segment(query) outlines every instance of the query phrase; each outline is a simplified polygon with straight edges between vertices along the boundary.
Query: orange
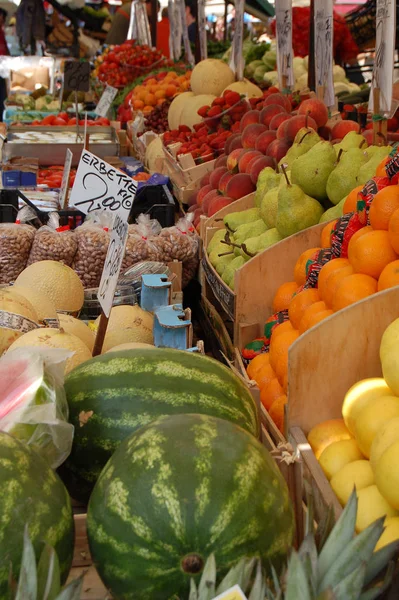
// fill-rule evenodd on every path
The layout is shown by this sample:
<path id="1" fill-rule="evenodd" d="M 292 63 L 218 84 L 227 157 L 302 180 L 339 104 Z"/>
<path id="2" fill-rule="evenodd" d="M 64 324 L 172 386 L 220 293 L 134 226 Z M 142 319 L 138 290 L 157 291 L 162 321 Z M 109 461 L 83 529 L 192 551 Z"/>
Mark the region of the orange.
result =
<path id="1" fill-rule="evenodd" d="M 147 93 L 144 99 L 145 105 L 150 106 L 155 106 L 157 102 L 157 99 L 154 94 L 150 93 Z"/>
<path id="2" fill-rule="evenodd" d="M 280 432 L 284 434 L 285 416 L 285 406 L 287 403 L 287 395 L 282 395 L 276 399 L 273 403 L 269 410 L 269 415 L 273 421 Z"/>
<path id="3" fill-rule="evenodd" d="M 390 159 L 390 157 L 388 156 L 383 159 L 378 166 L 375 175 L 379 177 L 385 177 L 386 175 L 386 170 L 385 168 Z"/>
<path id="4" fill-rule="evenodd" d="M 353 189 L 347 196 L 343 206 L 343 214 L 345 214 L 351 212 L 356 212 L 357 210 L 357 204 L 358 194 L 363 188 L 362 184 Z"/>
<path id="5" fill-rule="evenodd" d="M 324 299 L 326 284 L 327 279 L 330 274 L 340 268 L 348 266 L 350 264 L 348 259 L 344 258 L 335 258 L 324 264 L 319 273 L 318 280 L 318 288 L 319 294 L 321 299 Z"/>
<path id="6" fill-rule="evenodd" d="M 314 326 L 316 325 L 323 320 L 334 314 L 332 309 L 327 309 L 323 311 L 319 311 L 311 316 L 308 322 L 308 329 L 310 329 Z"/>
<path id="7" fill-rule="evenodd" d="M 361 237 L 367 233 L 373 231 L 373 228 L 370 226 L 364 226 L 354 234 L 352 236 L 350 239 L 348 246 L 348 252 L 351 243 L 353 244 Z"/>
<path id="8" fill-rule="evenodd" d="M 307 274 L 306 273 L 306 265 L 308 261 L 312 258 L 315 253 L 322 248 L 312 248 L 307 250 L 301 254 L 296 263 L 294 269 L 294 279 L 298 286 L 303 285 L 306 281 Z"/>
<path id="9" fill-rule="evenodd" d="M 272 336 L 273 342 L 279 336 L 284 333 L 288 331 L 293 331 L 294 329 L 290 321 L 288 320 L 276 326 L 275 327 L 272 331 L 271 338 Z"/>
<path id="10" fill-rule="evenodd" d="M 319 458 L 324 449 L 334 442 L 342 440 L 347 440 L 352 438 L 350 433 L 345 424 L 343 419 L 330 419 L 332 420 L 325 421 L 318 424 L 311 429 L 307 437 L 309 443 L 317 459 Z"/>
<path id="11" fill-rule="evenodd" d="M 165 98 L 165 90 L 159 89 L 157 89 L 154 93 L 154 94 L 157 99 L 161 99 Z"/>
<path id="12" fill-rule="evenodd" d="M 388 186 L 380 190 L 374 197 L 370 206 L 369 215 L 370 225 L 377 230 L 388 230 L 389 222 L 391 217 L 396 210 L 399 209 L 399 185 L 391 185 L 393 186 Z"/>
<path id="13" fill-rule="evenodd" d="M 165 102 L 165 98 L 161 98 L 157 100 L 157 104 L 158 106 L 164 103 Z"/>
<path id="14" fill-rule="evenodd" d="M 280 360 L 288 359 L 288 349 L 291 344 L 297 339 L 299 335 L 298 331 L 294 329 L 293 331 L 288 331 L 280 335 L 275 339 L 273 339 L 273 335 L 269 346 L 270 363 L 271 367 L 276 371 L 278 364 Z"/>
<path id="15" fill-rule="evenodd" d="M 333 297 L 332 308 L 334 312 L 346 307 L 353 303 L 371 295 L 377 292 L 377 281 L 368 275 L 356 273 L 346 277 L 338 286 Z"/>
<path id="16" fill-rule="evenodd" d="M 382 230 L 374 230 L 366 233 L 358 238 L 353 242 L 353 237 L 350 242 L 348 249 L 348 258 L 353 267 L 355 272 L 371 276 L 377 279 L 386 265 L 398 258 L 389 240 L 389 232 Z"/>
<path id="17" fill-rule="evenodd" d="M 276 377 L 275 373 L 273 369 L 270 364 L 266 364 L 254 374 L 253 378 L 256 382 L 258 386 L 261 390 L 274 378 Z"/>
<path id="18" fill-rule="evenodd" d="M 399 260 L 395 260 L 387 265 L 383 270 L 378 280 L 378 291 L 379 291 L 394 287 L 399 285 Z"/>
<path id="19" fill-rule="evenodd" d="M 133 109 L 136 110 L 140 110 L 144 108 L 144 102 L 142 100 L 136 99 L 133 103 Z"/>
<path id="20" fill-rule="evenodd" d="M 254 374 L 260 370 L 260 369 L 269 364 L 269 353 L 262 353 L 252 359 L 247 368 L 247 373 L 251 380 L 252 378 L 253 380 Z"/>
<path id="21" fill-rule="evenodd" d="M 388 232 L 389 236 L 389 240 L 391 244 L 395 251 L 399 254 L 399 209 L 393 213 L 389 222 Z"/>
<path id="22" fill-rule="evenodd" d="M 287 372 L 284 376 L 283 382 L 282 386 L 285 394 L 287 394 L 288 388 L 288 374 Z"/>
<path id="23" fill-rule="evenodd" d="M 268 410 L 269 410 L 275 400 L 283 394 L 283 390 L 277 378 L 275 377 L 270 381 L 268 385 L 263 387 L 261 390 L 260 399 L 263 406 Z"/>
<path id="24" fill-rule="evenodd" d="M 315 288 L 311 288 L 302 291 L 296 295 L 294 297 L 291 301 L 288 308 L 288 312 L 289 318 L 294 328 L 298 330 L 299 324 L 306 309 L 312 304 L 320 300 L 319 291 Z"/>
<path id="25" fill-rule="evenodd" d="M 274 312 L 278 312 L 287 309 L 292 298 L 298 288 L 297 282 L 287 282 L 280 285 L 275 294 L 273 301 L 272 307 Z"/>
<path id="26" fill-rule="evenodd" d="M 153 108 L 153 106 L 146 105 L 142 110 L 144 114 L 146 114 L 152 112 Z"/>
<path id="27" fill-rule="evenodd" d="M 338 219 L 326 224 L 322 231 L 321 236 L 321 247 L 323 248 L 327 248 L 331 247 L 331 234 L 338 220 Z"/>
<path id="28" fill-rule="evenodd" d="M 329 275 L 326 282 L 325 293 L 323 298 L 328 308 L 332 307 L 333 298 L 336 290 L 341 281 L 354 272 L 353 266 L 349 265 L 335 271 Z"/>
<path id="29" fill-rule="evenodd" d="M 168 84 L 165 90 L 165 92 L 167 97 L 171 97 L 175 94 L 177 90 L 176 91 L 176 86 L 172 84 Z"/>
<path id="30" fill-rule="evenodd" d="M 299 325 L 299 333 L 301 334 L 309 328 L 309 321 L 313 315 L 319 312 L 324 311 L 327 309 L 325 302 L 319 301 L 310 305 L 305 311 Z"/>

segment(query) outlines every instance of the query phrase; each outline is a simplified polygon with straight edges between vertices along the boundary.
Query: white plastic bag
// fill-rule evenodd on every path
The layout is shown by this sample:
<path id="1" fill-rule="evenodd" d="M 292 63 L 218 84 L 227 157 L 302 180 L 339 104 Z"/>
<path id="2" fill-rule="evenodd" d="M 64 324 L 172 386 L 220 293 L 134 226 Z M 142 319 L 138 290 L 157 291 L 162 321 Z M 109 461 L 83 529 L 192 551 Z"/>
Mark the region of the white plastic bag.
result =
<path id="1" fill-rule="evenodd" d="M 63 385 L 65 362 L 73 353 L 67 350 L 35 347 L 34 349 L 26 347 L 9 352 L 0 358 L 0 380 L 2 384 L 0 394 L 0 430 L 9 433 L 32 448 L 39 454 L 55 469 L 66 460 L 71 451 L 74 429 L 72 424 L 68 423 L 68 406 Z"/>

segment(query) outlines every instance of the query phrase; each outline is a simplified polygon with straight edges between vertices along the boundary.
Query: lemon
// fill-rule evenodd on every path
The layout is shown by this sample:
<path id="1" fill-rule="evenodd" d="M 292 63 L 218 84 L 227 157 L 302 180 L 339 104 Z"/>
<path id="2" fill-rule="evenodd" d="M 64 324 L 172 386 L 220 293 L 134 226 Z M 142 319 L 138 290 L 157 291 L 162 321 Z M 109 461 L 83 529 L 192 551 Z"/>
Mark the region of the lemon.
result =
<path id="1" fill-rule="evenodd" d="M 370 452 L 370 460 L 372 468 L 375 469 L 380 458 L 387 448 L 396 441 L 399 441 L 399 416 L 386 422 L 378 431 L 373 441 Z"/>
<path id="2" fill-rule="evenodd" d="M 390 517 L 394 517 L 399 515 L 398 511 L 395 510 L 380 493 L 376 485 L 372 485 L 362 489 L 357 492 L 358 500 L 358 509 L 356 521 L 356 531 L 359 533 L 365 529 L 376 520 L 383 516 Z"/>
<path id="3" fill-rule="evenodd" d="M 342 408 L 342 413 L 344 421 L 349 431 L 354 435 L 355 423 L 358 415 L 369 402 L 382 396 L 390 395 L 394 395 L 383 378 L 368 378 L 360 381 L 353 385 L 348 391 L 345 396 Z"/>
<path id="4" fill-rule="evenodd" d="M 375 469 L 375 480 L 379 491 L 393 507 L 399 510 L 399 469 L 398 465 L 399 461 L 399 441 L 397 441 L 392 444 L 385 451 L 379 459 Z"/>
<path id="5" fill-rule="evenodd" d="M 393 393 L 399 395 L 399 319 L 395 319 L 386 329 L 382 337 L 380 347 L 380 357 L 383 375 L 389 387 L 392 389 Z"/>
<path id="6" fill-rule="evenodd" d="M 322 453 L 319 459 L 319 462 L 326 476 L 329 480 L 345 465 L 354 461 L 361 460 L 363 456 L 359 449 L 357 443 L 353 438 L 348 440 L 340 440 L 329 445 Z"/>
<path id="7" fill-rule="evenodd" d="M 319 458 L 324 449 L 328 447 L 332 443 L 341 440 L 353 438 L 342 419 L 332 419 L 318 424 L 312 428 L 308 435 L 308 441 L 317 459 Z"/>
<path id="8" fill-rule="evenodd" d="M 357 491 L 374 484 L 374 475 L 369 461 L 365 460 L 356 460 L 345 465 L 331 478 L 330 483 L 333 490 L 342 506 L 346 505 L 355 486 Z"/>
<path id="9" fill-rule="evenodd" d="M 377 543 L 374 551 L 377 551 L 383 547 L 395 541 L 399 540 L 399 517 L 391 517 L 386 519 L 384 523 L 385 529 Z"/>
<path id="10" fill-rule="evenodd" d="M 399 398 L 395 396 L 383 396 L 383 397 L 375 399 L 367 404 L 363 410 L 358 414 L 355 425 L 355 438 L 362 453 L 368 458 L 370 457 L 370 450 L 374 439 L 380 428 L 388 421 L 395 417 L 399 417 Z"/>

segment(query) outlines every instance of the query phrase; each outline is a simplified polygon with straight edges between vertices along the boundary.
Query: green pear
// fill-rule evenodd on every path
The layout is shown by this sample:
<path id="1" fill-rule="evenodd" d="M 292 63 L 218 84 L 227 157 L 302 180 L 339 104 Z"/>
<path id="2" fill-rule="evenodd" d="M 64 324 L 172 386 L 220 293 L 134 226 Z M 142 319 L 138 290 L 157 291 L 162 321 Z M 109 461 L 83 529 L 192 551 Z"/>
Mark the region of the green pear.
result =
<path id="1" fill-rule="evenodd" d="M 274 244 L 282 240 L 282 237 L 276 228 L 273 228 L 268 230 L 259 236 L 248 239 L 242 246 L 241 254 L 245 257 L 247 256 L 251 257 L 261 252 L 269 247 Z"/>
<path id="2" fill-rule="evenodd" d="M 310 149 L 320 141 L 320 137 L 317 132 L 310 128 L 302 127 L 295 136 L 294 143 L 288 151 L 285 157 L 280 160 L 279 165 L 280 167 L 283 163 L 287 168 L 291 168 L 293 161 L 300 156 L 307 153 Z"/>
<path id="3" fill-rule="evenodd" d="M 213 265 L 219 276 L 223 275 L 224 271 L 227 267 L 234 259 L 235 257 L 233 253 L 229 254 L 226 254 L 228 255 L 218 257 L 214 265 Z"/>
<path id="4" fill-rule="evenodd" d="M 215 247 L 223 240 L 226 234 L 226 230 L 224 228 L 220 228 L 222 229 L 217 230 L 214 234 L 208 245 L 207 250 L 208 254 L 210 254 Z"/>
<path id="5" fill-rule="evenodd" d="M 354 131 L 350 131 L 349 133 L 345 135 L 345 136 L 340 143 L 334 145 L 334 149 L 338 157 L 340 149 L 347 151 L 352 148 L 359 148 L 363 150 L 367 149 L 367 142 L 365 138 L 360 134 Z"/>
<path id="6" fill-rule="evenodd" d="M 255 237 L 261 234 L 268 229 L 262 218 L 253 222 L 241 225 L 237 229 L 234 234 L 234 243 L 240 246 L 244 242 L 250 237 Z"/>
<path id="7" fill-rule="evenodd" d="M 279 189 L 278 198 L 278 206 L 276 226 L 277 230 L 283 238 L 287 237 L 318 223 L 323 212 L 323 208 L 317 200 L 307 195 L 298 185 L 289 183 L 289 180 L 287 184 Z"/>
<path id="8" fill-rule="evenodd" d="M 366 183 L 375 176 L 376 171 L 378 166 L 382 160 L 388 156 L 393 149 L 389 146 L 384 146 L 376 147 L 370 154 L 369 151 L 372 147 L 368 148 L 368 153 L 369 159 L 362 165 L 357 174 L 356 185 L 362 185 Z"/>
<path id="9" fill-rule="evenodd" d="M 319 222 L 321 223 L 330 221 L 342 217 L 343 213 L 343 206 L 345 202 L 346 198 L 345 196 L 338 204 L 330 208 L 323 213 L 321 217 Z"/>
<path id="10" fill-rule="evenodd" d="M 260 212 L 258 208 L 252 208 L 242 211 L 234 212 L 227 215 L 223 218 L 224 223 L 229 230 L 233 232 L 241 225 L 260 219 Z"/>
<path id="11" fill-rule="evenodd" d="M 278 198 L 279 186 L 268 191 L 262 200 L 260 211 L 260 215 L 263 220 L 268 228 L 274 228 L 276 224 L 277 213 L 278 203 Z"/>
<path id="12" fill-rule="evenodd" d="M 307 195 L 318 200 L 323 200 L 326 196 L 326 188 L 328 179 L 335 166 L 336 158 L 333 146 L 327 141 L 321 141 L 316 144 L 305 154 L 297 158 L 293 163 L 291 169 L 291 173 L 292 183 L 299 185 L 305 193 Z"/>
<path id="13" fill-rule="evenodd" d="M 241 256 L 237 256 L 239 257 L 235 257 L 225 269 L 221 277 L 228 287 L 234 290 L 235 271 L 245 264 L 245 259 Z"/>
<path id="14" fill-rule="evenodd" d="M 332 203 L 336 205 L 352 191 L 359 184 L 356 179 L 360 168 L 367 160 L 367 153 L 358 148 L 352 148 L 347 151 L 342 153 L 340 157 L 337 165 L 329 177 L 327 184 L 327 191 L 328 197 Z"/>
<path id="15" fill-rule="evenodd" d="M 255 195 L 254 200 L 255 207 L 260 208 L 261 201 L 265 193 L 271 189 L 279 184 L 282 176 L 281 173 L 276 173 L 276 171 L 270 167 L 267 167 L 260 172 L 257 183 L 257 187 Z"/>

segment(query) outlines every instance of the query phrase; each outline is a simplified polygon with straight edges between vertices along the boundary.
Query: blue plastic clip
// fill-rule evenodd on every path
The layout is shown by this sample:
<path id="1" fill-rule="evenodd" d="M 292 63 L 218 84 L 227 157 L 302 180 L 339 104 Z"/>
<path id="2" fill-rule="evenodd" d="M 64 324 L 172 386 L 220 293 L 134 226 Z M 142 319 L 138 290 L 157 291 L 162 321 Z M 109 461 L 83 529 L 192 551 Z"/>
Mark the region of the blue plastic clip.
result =
<path id="1" fill-rule="evenodd" d="M 172 282 L 168 280 L 167 275 L 155 274 L 142 275 L 141 304 L 141 309 L 148 311 L 153 312 L 158 308 L 168 306 L 170 301 Z"/>
<path id="2" fill-rule="evenodd" d="M 167 347 L 177 349 L 185 350 L 192 345 L 192 335 L 191 312 L 188 308 L 184 311 L 181 304 L 177 304 L 159 308 L 154 312 L 154 325 L 153 329 L 154 341 L 154 345 L 158 347 Z"/>

